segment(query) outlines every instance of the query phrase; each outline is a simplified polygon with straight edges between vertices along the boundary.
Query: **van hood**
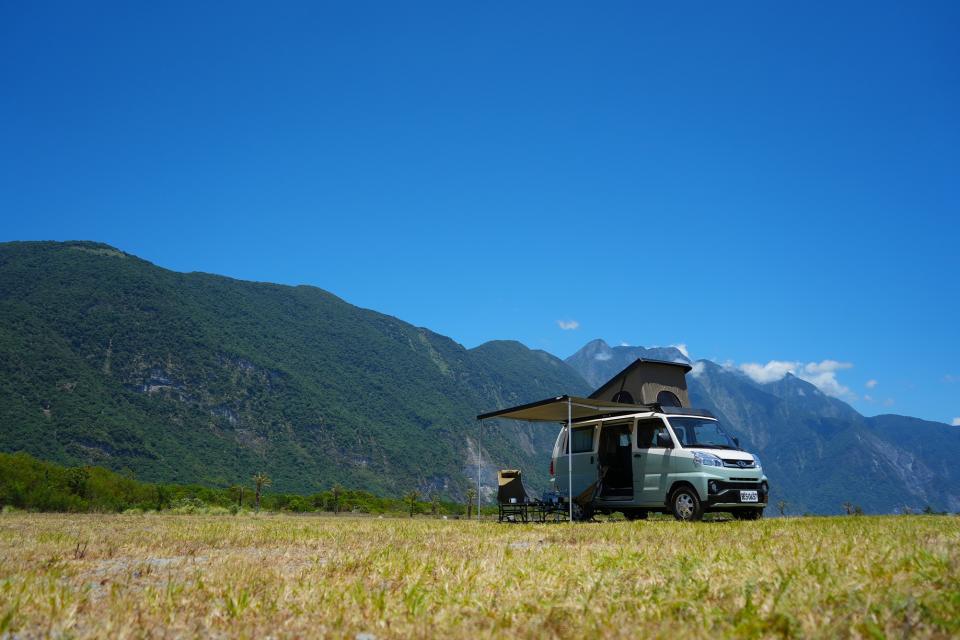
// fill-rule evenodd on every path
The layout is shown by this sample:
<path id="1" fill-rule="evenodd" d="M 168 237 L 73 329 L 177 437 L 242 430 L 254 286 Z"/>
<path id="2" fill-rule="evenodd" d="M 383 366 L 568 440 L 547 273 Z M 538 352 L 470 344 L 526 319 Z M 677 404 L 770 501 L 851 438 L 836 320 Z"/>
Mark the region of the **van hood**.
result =
<path id="1" fill-rule="evenodd" d="M 754 456 L 746 451 L 726 449 L 718 449 L 706 447 L 705 448 L 697 447 L 684 447 L 684 450 L 690 451 L 694 451 L 711 454 L 727 460 L 742 460 L 750 462 L 754 461 Z"/>

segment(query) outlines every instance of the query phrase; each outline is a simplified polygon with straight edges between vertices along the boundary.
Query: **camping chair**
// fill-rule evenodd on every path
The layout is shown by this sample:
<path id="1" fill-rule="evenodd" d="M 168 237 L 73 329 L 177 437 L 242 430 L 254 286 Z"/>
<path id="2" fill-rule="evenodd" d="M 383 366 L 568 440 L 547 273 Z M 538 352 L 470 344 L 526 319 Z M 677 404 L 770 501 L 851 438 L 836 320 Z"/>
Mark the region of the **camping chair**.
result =
<path id="1" fill-rule="evenodd" d="M 584 521 L 589 520 L 593 520 L 595 509 L 595 498 L 599 495 L 603 494 L 604 483 L 609 467 L 601 466 L 598 475 L 598 479 L 573 499 L 574 504 L 578 507 L 578 511 L 574 515 L 574 519 Z"/>
<path id="2" fill-rule="evenodd" d="M 499 470 L 498 475 L 498 518 L 500 522 L 506 521 L 513 522 L 528 522 L 531 517 L 539 520 L 543 520 L 543 509 L 540 501 L 530 498 L 522 484 L 521 470 Z"/>

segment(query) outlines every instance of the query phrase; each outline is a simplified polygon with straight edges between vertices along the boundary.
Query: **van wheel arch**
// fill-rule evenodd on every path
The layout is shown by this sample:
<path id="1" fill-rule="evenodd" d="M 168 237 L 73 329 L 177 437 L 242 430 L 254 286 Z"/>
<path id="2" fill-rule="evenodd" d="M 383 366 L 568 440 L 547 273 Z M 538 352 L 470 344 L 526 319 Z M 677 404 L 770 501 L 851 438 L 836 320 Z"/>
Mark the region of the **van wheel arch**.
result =
<path id="1" fill-rule="evenodd" d="M 699 498 L 699 493 L 692 483 L 684 480 L 680 480 L 673 483 L 666 495 L 665 505 L 669 510 L 671 507 L 672 499 L 675 492 L 679 489 L 683 487 L 691 489 L 697 496 Z"/>
<path id="2" fill-rule="evenodd" d="M 695 487 L 688 482 L 679 481 L 672 486 L 668 496 L 668 501 L 667 506 L 677 520 L 686 521 L 697 521 L 701 519 L 705 511 L 705 507 Z"/>

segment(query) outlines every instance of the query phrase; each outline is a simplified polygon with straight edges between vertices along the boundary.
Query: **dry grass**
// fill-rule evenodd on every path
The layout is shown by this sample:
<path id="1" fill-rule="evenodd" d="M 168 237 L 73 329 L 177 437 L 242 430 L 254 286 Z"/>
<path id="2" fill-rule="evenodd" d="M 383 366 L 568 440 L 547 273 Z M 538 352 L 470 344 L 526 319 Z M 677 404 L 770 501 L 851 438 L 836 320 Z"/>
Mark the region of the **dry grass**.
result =
<path id="1" fill-rule="evenodd" d="M 31 515 L 0 515 L 0 636 L 23 637 L 352 637 L 362 633 L 383 637 L 711 637 L 724 636 L 885 637 L 946 637 L 960 634 L 960 517 L 848 517 L 686 524 L 664 521 L 567 525 L 504 525 L 458 521 L 287 517 Z"/>

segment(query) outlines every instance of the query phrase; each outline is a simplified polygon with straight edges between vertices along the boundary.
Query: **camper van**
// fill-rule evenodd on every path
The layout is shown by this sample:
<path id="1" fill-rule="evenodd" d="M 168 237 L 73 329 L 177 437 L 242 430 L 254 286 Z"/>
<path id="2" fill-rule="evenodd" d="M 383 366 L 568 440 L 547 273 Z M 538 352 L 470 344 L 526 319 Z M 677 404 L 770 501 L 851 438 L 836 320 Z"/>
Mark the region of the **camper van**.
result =
<path id="1" fill-rule="evenodd" d="M 691 407 L 685 377 L 693 368 L 687 363 L 637 358 L 586 398 L 565 395 L 478 415 L 481 427 L 486 418 L 563 424 L 552 451 L 550 474 L 553 487 L 550 501 L 528 503 L 533 505 L 566 503 L 570 519 L 588 519 L 594 512 L 607 513 L 621 512 L 629 519 L 643 519 L 651 512 L 669 512 L 682 521 L 698 520 L 707 512 L 729 512 L 739 519 L 760 519 L 769 497 L 769 485 L 758 456 L 742 449 L 737 438 L 729 436 L 712 413 Z"/>
<path id="2" fill-rule="evenodd" d="M 572 460 L 572 496 L 593 493 L 588 509 L 601 513 L 621 512 L 629 519 L 643 519 L 650 512 L 667 512 L 684 521 L 698 520 L 707 512 L 730 512 L 738 519 L 759 519 L 768 503 L 769 485 L 758 456 L 742 451 L 737 439 L 729 436 L 709 412 L 679 407 L 658 407 L 658 410 L 578 421 L 572 425 L 572 452 L 568 452 L 567 429 L 562 429 L 554 446 L 551 463 L 551 481 L 558 493 L 568 493 L 568 460 Z M 590 517 L 583 506 L 579 517 Z"/>

